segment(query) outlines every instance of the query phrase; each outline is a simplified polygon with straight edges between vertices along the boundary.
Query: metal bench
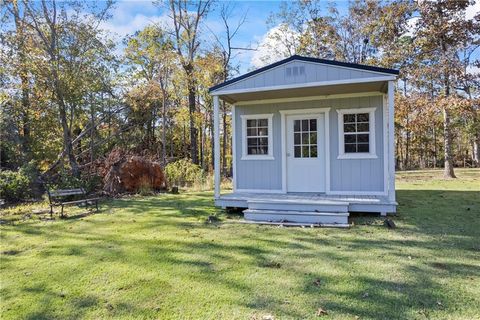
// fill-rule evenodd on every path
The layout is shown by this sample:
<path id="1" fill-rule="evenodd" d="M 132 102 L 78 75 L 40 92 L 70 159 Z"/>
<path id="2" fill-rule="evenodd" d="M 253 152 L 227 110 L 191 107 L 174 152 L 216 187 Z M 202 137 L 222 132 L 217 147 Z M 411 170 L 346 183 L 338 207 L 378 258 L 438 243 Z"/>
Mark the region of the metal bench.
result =
<path id="1" fill-rule="evenodd" d="M 53 216 L 53 206 L 61 206 L 61 217 L 63 217 L 64 207 L 66 205 L 83 204 L 87 207 L 89 205 L 95 205 L 97 212 L 98 210 L 98 203 L 99 197 L 92 198 L 88 198 L 86 192 L 82 187 L 77 189 L 69 189 L 47 190 L 49 200 L 50 204 L 50 215 Z M 72 196 L 81 196 L 82 199 L 70 201 L 65 201 L 66 198 Z"/>

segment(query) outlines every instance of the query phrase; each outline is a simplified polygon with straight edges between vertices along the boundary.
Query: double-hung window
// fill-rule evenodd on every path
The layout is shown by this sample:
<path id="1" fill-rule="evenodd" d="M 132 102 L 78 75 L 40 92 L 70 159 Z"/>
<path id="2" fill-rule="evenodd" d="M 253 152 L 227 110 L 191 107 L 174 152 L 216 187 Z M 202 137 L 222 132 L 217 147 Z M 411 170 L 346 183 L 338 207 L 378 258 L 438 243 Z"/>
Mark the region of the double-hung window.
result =
<path id="1" fill-rule="evenodd" d="M 339 140 L 339 152 L 338 159 L 344 159 L 377 158 L 375 147 L 375 108 L 360 108 L 358 109 L 341 109 L 337 110 L 338 114 Z"/>
<path id="2" fill-rule="evenodd" d="M 261 114 L 257 115 L 242 115 L 242 160 L 273 160 L 272 128 L 272 122 L 273 114 Z"/>

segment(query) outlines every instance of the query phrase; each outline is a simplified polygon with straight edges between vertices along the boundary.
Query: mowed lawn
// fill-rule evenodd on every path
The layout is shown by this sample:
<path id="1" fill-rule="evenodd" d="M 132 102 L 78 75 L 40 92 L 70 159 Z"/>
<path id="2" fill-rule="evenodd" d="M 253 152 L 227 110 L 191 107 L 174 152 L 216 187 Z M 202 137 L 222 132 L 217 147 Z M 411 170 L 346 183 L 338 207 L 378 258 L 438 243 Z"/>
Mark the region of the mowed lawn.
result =
<path id="1" fill-rule="evenodd" d="M 239 215 L 229 216 L 219 209 L 213 208 L 212 192 L 125 198 L 104 203 L 100 213 L 86 216 L 75 215 L 84 211 L 69 208 L 70 219 L 47 221 L 34 214 L 11 215 L 12 210 L 2 214 L 1 237 L 1 302 L 1 319 L 264 319 L 359 319 L 480 319 L 480 170 L 457 170 L 458 180 L 441 180 L 441 171 L 415 171 L 398 174 L 398 214 L 392 217 L 397 225 L 397 229 L 386 229 L 380 217 L 366 216 L 352 218 L 354 225 L 351 229 L 303 228 L 286 228 L 238 224 Z M 218 215 L 221 222 L 208 224 L 205 219 L 210 215 Z"/>

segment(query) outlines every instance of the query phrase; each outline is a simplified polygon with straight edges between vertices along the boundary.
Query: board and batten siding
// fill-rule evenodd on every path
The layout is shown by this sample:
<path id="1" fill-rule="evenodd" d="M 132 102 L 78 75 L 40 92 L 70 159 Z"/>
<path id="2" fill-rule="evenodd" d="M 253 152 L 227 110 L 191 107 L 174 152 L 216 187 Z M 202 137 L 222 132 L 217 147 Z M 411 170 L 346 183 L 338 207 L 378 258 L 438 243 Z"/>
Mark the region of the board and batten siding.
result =
<path id="1" fill-rule="evenodd" d="M 276 191 L 281 192 L 282 186 L 282 172 L 281 119 L 280 110 L 308 109 L 313 108 L 331 108 L 329 113 L 330 165 L 330 192 L 384 192 L 384 168 L 383 105 L 383 98 L 380 94 L 376 96 L 360 97 L 311 101 L 236 106 L 235 110 L 236 178 L 236 186 L 238 190 Z M 338 116 L 337 109 L 370 108 L 375 107 L 375 129 L 376 159 L 337 159 L 339 152 Z M 268 114 L 273 113 L 273 152 L 274 160 L 242 160 L 242 115 L 261 114 Z"/>
<path id="2" fill-rule="evenodd" d="M 292 61 L 264 72 L 259 73 L 247 78 L 223 87 L 222 90 L 228 90 L 247 89 L 286 85 L 327 81 L 331 81 L 355 79 L 367 78 L 384 77 L 385 74 L 370 71 L 334 66 L 302 61 Z M 297 68 L 297 75 L 293 75 L 293 68 Z M 303 68 L 303 74 L 300 74 L 300 68 Z M 286 72 L 290 67 L 290 75 Z"/>

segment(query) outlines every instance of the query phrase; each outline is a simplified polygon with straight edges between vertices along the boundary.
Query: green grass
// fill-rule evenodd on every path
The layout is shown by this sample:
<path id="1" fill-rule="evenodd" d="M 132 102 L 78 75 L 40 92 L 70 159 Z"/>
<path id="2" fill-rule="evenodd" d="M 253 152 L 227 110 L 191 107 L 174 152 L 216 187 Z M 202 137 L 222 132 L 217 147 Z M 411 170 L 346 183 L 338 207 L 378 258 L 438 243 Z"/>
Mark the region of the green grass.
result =
<path id="1" fill-rule="evenodd" d="M 393 218 L 397 225 L 396 229 L 384 228 L 381 218 L 372 216 L 354 218 L 355 225 L 349 229 L 284 228 L 237 224 L 238 216 L 229 216 L 212 206 L 212 194 L 208 192 L 119 199 L 103 204 L 101 213 L 84 216 L 74 216 L 80 209 L 68 209 L 70 219 L 50 221 L 40 219 L 38 215 L 25 215 L 32 207 L 12 209 L 3 213 L 1 219 L 1 315 L 1 319 L 94 319 L 111 318 L 142 319 L 260 319 L 269 315 L 279 319 L 315 319 L 319 307 L 329 312 L 324 319 L 480 319 L 480 170 L 457 170 L 458 180 L 442 180 L 440 171 L 407 172 L 398 175 L 398 215 Z M 217 214 L 222 221 L 212 224 L 205 223 L 207 215 Z"/>

